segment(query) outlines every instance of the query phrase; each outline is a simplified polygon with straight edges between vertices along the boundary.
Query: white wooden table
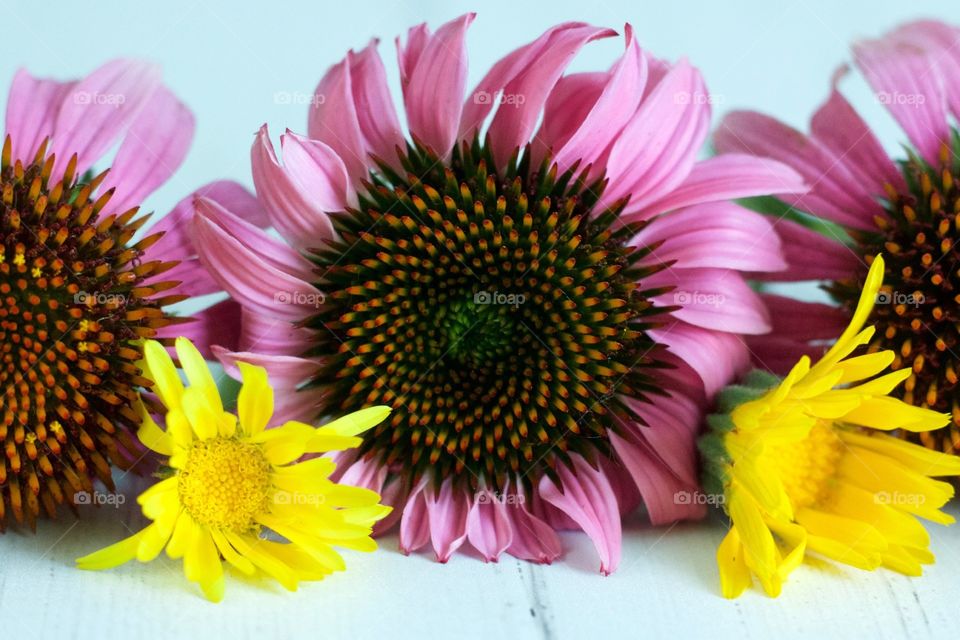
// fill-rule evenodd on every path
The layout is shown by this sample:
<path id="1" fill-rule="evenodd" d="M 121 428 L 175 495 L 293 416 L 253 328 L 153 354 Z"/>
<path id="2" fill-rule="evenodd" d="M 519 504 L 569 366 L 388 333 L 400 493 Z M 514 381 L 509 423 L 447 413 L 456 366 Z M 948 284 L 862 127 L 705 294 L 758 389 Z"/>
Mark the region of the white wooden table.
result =
<path id="1" fill-rule="evenodd" d="M 565 558 L 551 566 L 532 565 L 506 556 L 497 564 L 485 564 L 476 557 L 458 554 L 445 566 L 426 555 L 402 556 L 393 537 L 384 538 L 377 554 L 345 553 L 349 570 L 317 583 L 306 583 L 294 594 L 274 584 L 245 582 L 234 574 L 228 577 L 226 598 L 218 605 L 208 603 L 182 575 L 181 565 L 164 557 L 146 566 L 135 562 L 109 572 L 89 573 L 73 569 L 73 558 L 112 542 L 143 524 L 132 501 L 121 507 L 84 508 L 82 521 L 68 515 L 56 523 L 44 522 L 37 535 L 13 530 L 0 538 L 0 639 L 201 638 L 205 640 L 255 638 L 561 638 L 736 637 L 740 639 L 782 637 L 957 638 L 960 618 L 960 527 L 930 526 L 937 561 L 921 579 L 911 579 L 886 571 L 869 573 L 829 566 L 805 566 L 794 573 L 778 600 L 751 591 L 735 602 L 719 597 L 714 551 L 725 530 L 721 519 L 654 529 L 637 522 L 628 524 L 621 567 L 612 577 L 600 577 L 595 553 L 584 534 L 564 533 Z"/>

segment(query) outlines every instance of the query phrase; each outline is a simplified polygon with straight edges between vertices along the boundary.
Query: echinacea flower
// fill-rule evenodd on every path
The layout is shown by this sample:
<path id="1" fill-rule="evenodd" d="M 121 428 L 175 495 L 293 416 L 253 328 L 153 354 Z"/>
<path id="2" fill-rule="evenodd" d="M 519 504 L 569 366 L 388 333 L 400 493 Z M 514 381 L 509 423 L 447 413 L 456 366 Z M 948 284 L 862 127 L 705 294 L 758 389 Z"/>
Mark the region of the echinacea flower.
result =
<path id="1" fill-rule="evenodd" d="M 209 600 L 220 601 L 224 592 L 223 559 L 243 575 L 272 577 L 290 591 L 296 590 L 299 581 L 318 580 L 346 566 L 334 547 L 373 552 L 377 546 L 370 536 L 373 525 L 392 509 L 379 503 L 381 497 L 368 489 L 337 484 L 329 479 L 336 465 L 328 456 L 299 461 L 304 455 L 346 450 L 362 443 L 358 435 L 382 421 L 390 412 L 389 407 L 372 407 L 344 416 L 319 428 L 293 421 L 271 428 L 274 407 L 272 390 L 265 369 L 240 362 L 243 380 L 236 414 L 225 411 L 215 382 L 199 350 L 186 338 L 176 339 L 176 352 L 189 384 L 184 386 L 167 351 L 156 341 L 147 341 L 144 348 L 148 373 L 166 410 L 164 429 L 159 426 L 141 402 L 142 425 L 137 435 L 145 446 L 166 457 L 172 474 L 146 490 L 137 498 L 145 516 L 154 522 L 139 532 L 111 546 L 76 560 L 80 569 L 105 570 L 135 559 L 149 563 L 165 549 L 170 558 L 183 558 L 185 578 L 198 583 Z M 283 542 L 268 536 L 268 531 L 283 537 Z"/>
<path id="2" fill-rule="evenodd" d="M 374 489 L 396 508 L 401 549 L 407 553 L 430 544 L 443 563 L 466 541 L 492 562 L 505 552 L 536 562 L 550 562 L 562 552 L 556 529 L 579 528 L 591 535 L 605 573 L 615 569 L 620 555 L 621 514 L 642 499 L 654 524 L 702 515 L 704 507 L 674 497 L 696 487 L 695 438 L 705 388 L 711 394 L 749 363 L 741 336 L 770 329 L 762 306 L 739 272 L 784 268 L 769 222 L 726 199 L 805 188 L 797 174 L 777 163 L 743 156 L 696 161 L 710 123 L 710 100 L 700 75 L 685 59 L 671 65 L 642 52 L 627 24 L 624 53 L 607 72 L 563 74 L 581 47 L 615 32 L 581 23 L 563 23 L 499 60 L 466 96 L 466 35 L 472 13 L 432 31 L 420 24 L 397 46 L 409 138 L 401 129 L 375 42 L 331 67 L 318 86 L 305 137 L 289 132 L 282 136 L 282 166 L 263 127 L 252 148 L 253 180 L 271 222 L 286 244 L 224 207 L 199 198 L 193 232 L 202 261 L 243 308 L 242 351 L 214 350 L 230 372 L 237 358 L 263 365 L 277 384 L 283 415 L 307 420 L 382 403 L 394 408 L 390 419 L 364 434 L 359 450 L 337 457 L 340 480 Z"/>
<path id="3" fill-rule="evenodd" d="M 717 553 L 723 595 L 737 598 L 756 576 L 768 596 L 777 596 L 786 577 L 811 553 L 868 571 L 882 566 L 912 576 L 921 574 L 923 564 L 933 563 L 929 535 L 916 517 L 947 525 L 955 520 L 939 509 L 954 495 L 953 485 L 930 477 L 960 474 L 960 459 L 881 433 L 898 429 L 920 434 L 944 426 L 949 416 L 905 403 L 888 395 L 910 375 L 909 368 L 885 373 L 896 356 L 890 350 L 863 354 L 858 349 L 872 340 L 875 327 L 863 329 L 880 289 L 884 271 L 883 257 L 875 256 L 851 322 L 833 346 L 814 366 L 804 355 L 783 380 L 759 370 L 748 376 L 743 385 L 730 387 L 720 394 L 720 409 L 727 413 L 710 415 L 711 431 L 700 440 L 705 460 L 705 489 L 719 495 L 732 524 Z"/>
<path id="4" fill-rule="evenodd" d="M 183 160 L 193 136 L 194 120 L 188 109 L 163 85 L 158 68 L 145 63 L 117 59 L 80 80 L 64 82 L 35 78 L 25 71 L 16 73 L 8 98 L 0 175 L 0 434 L 5 453 L 0 460 L 0 532 L 10 516 L 33 527 L 41 512 L 53 518 L 59 505 L 91 490 L 94 476 L 112 488 L 111 465 L 127 467 L 140 454 L 132 436 L 140 421 L 132 402 L 144 380 L 138 366 L 141 339 L 166 336 L 186 319 L 172 317 L 169 306 L 190 295 L 220 290 L 197 262 L 192 243 L 179 227 L 192 202 L 193 195 L 139 239 L 133 236 L 146 227 L 149 215 L 139 215 L 139 203 L 170 177 Z M 219 182 L 200 190 L 210 198 L 244 208 L 245 191 L 235 183 Z M 230 338 L 230 302 L 196 315 L 213 321 L 221 338 Z M 177 332 L 202 336 L 210 325 L 200 322 L 181 324 Z M 114 145 L 118 147 L 110 171 L 93 167 Z"/>
<path id="5" fill-rule="evenodd" d="M 851 317 L 872 256 L 882 251 L 887 256 L 886 285 L 870 321 L 878 328 L 869 348 L 895 352 L 892 368 L 913 370 L 897 395 L 907 402 L 952 414 L 947 429 L 909 434 L 909 438 L 941 451 L 960 451 L 960 326 L 957 321 L 960 222 L 960 141 L 955 127 L 960 108 L 960 30 L 939 22 L 925 21 L 905 24 L 878 40 L 859 42 L 854 47 L 854 59 L 880 102 L 901 126 L 909 141 L 903 154 L 891 159 L 867 124 L 837 88 L 846 68 L 837 72 L 829 98 L 813 116 L 808 136 L 770 117 L 752 112 L 733 112 L 723 122 L 715 138 L 718 150 L 753 154 L 785 162 L 804 175 L 811 187 L 810 193 L 789 201 L 795 209 L 839 225 L 824 234 L 784 219 L 775 227 L 783 240 L 789 269 L 772 275 L 773 280 L 819 280 L 838 305 L 802 302 L 778 295 L 769 298 L 774 331 L 751 344 L 760 363 L 782 374 L 800 354 L 821 351 L 817 344 L 837 333 Z"/>

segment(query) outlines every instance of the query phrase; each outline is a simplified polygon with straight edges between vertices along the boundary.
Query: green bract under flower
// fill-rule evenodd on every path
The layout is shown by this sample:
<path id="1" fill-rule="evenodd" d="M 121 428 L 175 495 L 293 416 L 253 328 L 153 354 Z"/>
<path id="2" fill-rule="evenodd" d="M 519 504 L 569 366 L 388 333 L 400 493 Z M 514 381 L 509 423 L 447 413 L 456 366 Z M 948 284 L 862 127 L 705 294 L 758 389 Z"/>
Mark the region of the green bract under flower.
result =
<path id="1" fill-rule="evenodd" d="M 365 434 L 360 452 L 400 469 L 411 481 L 432 468 L 437 478 L 455 476 L 474 486 L 481 477 L 488 485 L 503 486 L 508 475 L 539 477 L 572 451 L 590 458 L 609 449 L 608 434 L 633 415 L 621 396 L 640 397 L 654 390 L 649 368 L 657 365 L 653 342 L 646 332 L 656 321 L 650 298 L 660 291 L 643 290 L 642 279 L 662 267 L 640 267 L 637 262 L 652 250 L 628 244 L 640 227 L 617 222 L 618 209 L 593 210 L 605 183 L 602 177 L 588 180 L 589 167 L 558 175 L 548 159 L 533 167 L 529 150 L 497 172 L 490 151 L 476 140 L 457 149 L 447 162 L 421 146 L 409 146 L 402 160 L 406 176 L 381 163 L 356 208 L 333 216 L 340 240 L 314 254 L 320 278 L 316 286 L 326 294 L 326 305 L 307 325 L 319 330 L 315 354 L 326 357 L 312 384 L 327 391 L 322 413 L 343 413 L 374 404 L 392 405 L 391 418 Z"/>

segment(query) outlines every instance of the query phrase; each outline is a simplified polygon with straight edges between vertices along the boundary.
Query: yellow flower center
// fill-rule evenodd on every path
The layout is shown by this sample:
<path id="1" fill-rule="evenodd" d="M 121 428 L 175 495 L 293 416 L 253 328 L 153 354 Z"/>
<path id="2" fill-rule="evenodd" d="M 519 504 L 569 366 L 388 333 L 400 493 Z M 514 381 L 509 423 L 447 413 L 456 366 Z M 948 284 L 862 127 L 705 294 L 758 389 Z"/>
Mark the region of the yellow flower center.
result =
<path id="1" fill-rule="evenodd" d="M 843 452 L 843 445 L 832 424 L 820 421 L 811 429 L 806 439 L 800 442 L 773 447 L 768 451 L 768 457 L 774 464 L 784 488 L 794 508 L 801 508 L 818 502 L 825 498 L 829 492 L 836 469 Z"/>
<path id="2" fill-rule="evenodd" d="M 178 490 L 181 502 L 188 512 L 200 525 L 238 532 L 244 532 L 256 527 L 255 516 L 266 511 L 270 500 L 271 478 L 271 466 L 258 446 L 227 438 L 216 438 L 196 442 L 190 451 L 186 462 L 178 477 Z"/>

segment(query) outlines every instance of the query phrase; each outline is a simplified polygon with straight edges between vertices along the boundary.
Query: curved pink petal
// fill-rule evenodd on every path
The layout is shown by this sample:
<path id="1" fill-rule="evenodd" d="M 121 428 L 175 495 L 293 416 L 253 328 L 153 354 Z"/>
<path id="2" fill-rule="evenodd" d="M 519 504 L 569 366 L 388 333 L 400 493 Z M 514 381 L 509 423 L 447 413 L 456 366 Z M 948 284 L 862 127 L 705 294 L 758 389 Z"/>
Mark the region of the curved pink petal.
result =
<path id="1" fill-rule="evenodd" d="M 807 192 L 807 187 L 802 176 L 785 164 L 763 157 L 731 153 L 707 159 L 696 163 L 685 180 L 673 190 L 633 215 L 623 215 L 624 219 L 645 219 L 659 213 L 697 204 L 772 194 L 797 194 Z"/>
<path id="2" fill-rule="evenodd" d="M 274 314 L 264 314 L 245 307 L 242 314 L 242 328 L 240 342 L 240 351 L 254 351 L 267 355 L 288 355 L 299 356 L 306 352 L 309 347 L 316 343 L 313 330 L 292 325 L 289 321 Z"/>
<path id="3" fill-rule="evenodd" d="M 130 60 L 113 60 L 99 68 L 73 86 L 64 99 L 56 120 L 52 149 L 58 158 L 54 174 L 59 173 L 73 154 L 77 155 L 77 171 L 84 172 L 114 144 L 153 97 L 161 84 L 161 73 L 157 66 L 140 61 Z"/>
<path id="4" fill-rule="evenodd" d="M 319 300 L 319 292 L 310 284 L 265 263 L 265 256 L 258 254 L 210 220 L 199 215 L 192 221 L 199 258 L 223 288 L 240 303 L 258 312 L 296 323 L 309 315 L 316 307 L 309 302 Z"/>
<path id="5" fill-rule="evenodd" d="M 450 151 L 455 141 L 461 116 L 467 71 L 466 32 L 475 17 L 475 13 L 468 13 L 443 25 L 432 36 L 422 28 L 411 30 L 409 38 L 412 43 L 403 48 L 398 40 L 397 47 L 404 78 L 402 82 L 403 93 L 409 128 L 413 137 L 443 157 Z"/>
<path id="6" fill-rule="evenodd" d="M 819 341 L 823 343 L 834 340 L 849 322 L 849 313 L 837 306 L 814 302 L 806 302 L 774 294 L 763 294 L 762 298 L 769 309 L 773 327 L 773 335 L 793 338 L 804 341 Z"/>
<path id="7" fill-rule="evenodd" d="M 565 464 L 559 464 L 556 469 L 559 485 L 545 475 L 539 482 L 539 494 L 546 501 L 563 512 L 578 524 L 590 538 L 599 554 L 601 562 L 600 571 L 606 576 L 616 570 L 621 556 L 622 533 L 619 508 L 614 491 L 605 475 L 592 467 L 579 454 L 572 454 L 570 458 L 573 465 L 573 470 Z"/>
<path id="8" fill-rule="evenodd" d="M 944 23 L 932 20 L 922 20 L 905 24 L 897 28 L 889 37 L 923 48 L 935 63 L 939 72 L 943 76 L 944 86 L 947 93 L 950 108 L 955 118 L 960 117 L 960 29 Z"/>
<path id="9" fill-rule="evenodd" d="M 559 537 L 553 527 L 527 510 L 525 503 L 525 495 L 520 491 L 515 490 L 507 494 L 513 498 L 506 506 L 506 512 L 510 520 L 513 533 L 511 543 L 506 551 L 515 557 L 533 562 L 549 564 L 562 554 L 562 546 Z"/>
<path id="10" fill-rule="evenodd" d="M 709 398 L 749 369 L 749 353 L 742 337 L 734 334 L 710 330 L 676 320 L 666 326 L 650 330 L 651 337 L 659 343 L 668 346 L 670 350 L 688 364 L 700 376 L 706 393 Z"/>
<path id="11" fill-rule="evenodd" d="M 645 210 L 650 203 L 660 199 L 684 181 L 690 172 L 709 129 L 711 111 L 706 89 L 699 72 L 685 60 L 680 60 L 667 74 L 642 104 L 611 148 L 607 162 L 607 173 L 610 183 L 597 206 L 608 206 L 625 197 L 630 197 L 625 213 Z"/>
<path id="12" fill-rule="evenodd" d="M 782 256 L 781 244 L 773 225 L 774 220 L 730 202 L 715 202 L 691 207 L 653 219 L 630 243 L 636 246 L 648 246 L 662 242 L 653 255 L 657 261 L 675 263 L 675 268 L 715 267 L 748 271 L 779 271 L 788 267 Z"/>
<path id="13" fill-rule="evenodd" d="M 194 297 L 221 292 L 222 288 L 196 257 L 183 259 L 169 270 L 149 278 L 145 282 L 148 286 L 164 282 L 176 281 L 181 282 L 172 293 Z"/>
<path id="14" fill-rule="evenodd" d="M 653 402 L 640 401 L 633 399 L 627 400 L 627 404 L 642 420 L 643 424 L 632 424 L 630 429 L 626 430 L 625 437 L 632 442 L 648 446 L 653 451 L 664 467 L 687 485 L 696 485 L 698 481 L 697 455 L 696 442 L 703 416 L 703 408 L 694 400 L 684 396 L 682 392 L 666 388 L 667 393 Z"/>
<path id="15" fill-rule="evenodd" d="M 767 274 L 756 274 L 759 279 L 777 281 L 831 280 L 846 280 L 858 273 L 865 272 L 866 268 L 860 256 L 840 238 L 813 230 L 798 223 L 787 220 L 778 220 L 775 228 L 782 241 L 782 252 L 788 266 L 785 271 Z"/>
<path id="16" fill-rule="evenodd" d="M 200 311 L 191 313 L 189 322 L 167 326 L 160 329 L 156 338 L 167 338 L 186 337 L 192 341 L 207 359 L 212 359 L 213 356 L 209 346 L 215 342 L 235 349 L 240 333 L 240 305 L 235 301 L 227 299 Z"/>
<path id="17" fill-rule="evenodd" d="M 853 46 L 854 59 L 881 102 L 898 122 L 923 158 L 937 166 L 941 144 L 950 145 L 950 130 L 947 120 L 946 93 L 940 74 L 936 72 L 936 63 L 924 50 L 910 44 L 890 39 L 861 41 Z"/>
<path id="18" fill-rule="evenodd" d="M 455 551 L 463 544 L 467 536 L 467 520 L 471 501 L 465 490 L 454 487 L 452 478 L 448 478 L 443 481 L 438 492 L 432 485 L 428 485 L 424 491 L 426 507 L 429 518 L 430 538 L 438 561 L 445 564 Z"/>
<path id="19" fill-rule="evenodd" d="M 53 136 L 56 119 L 65 98 L 73 88 L 76 82 L 60 82 L 55 80 L 34 77 L 26 69 L 19 69 L 14 76 L 8 95 L 5 122 L 6 135 L 11 136 L 12 158 L 26 162 L 33 158 L 40 145 L 44 140 Z"/>
<path id="20" fill-rule="evenodd" d="M 251 223 L 237 216 L 209 198 L 200 197 L 195 200 L 196 215 L 216 225 L 259 256 L 266 265 L 305 281 L 311 280 L 314 275 L 314 269 L 311 263 L 292 248 Z"/>
<path id="21" fill-rule="evenodd" d="M 287 168 L 281 167 L 269 138 L 268 128 L 264 125 L 259 131 L 251 150 L 252 171 L 255 188 L 268 213 L 275 228 L 290 244 L 299 249 L 316 248 L 335 235 L 327 211 L 344 209 L 346 201 L 346 187 L 345 170 L 336 153 L 321 142 L 313 141 L 288 134 L 282 138 Z"/>
<path id="22" fill-rule="evenodd" d="M 264 368 L 267 372 L 272 386 L 276 389 L 293 390 L 309 380 L 316 372 L 319 365 L 317 360 L 295 356 L 267 355 L 258 352 L 242 351 L 234 351 L 221 345 L 217 339 L 211 348 L 212 355 L 223 365 L 225 370 L 232 378 L 241 379 L 238 363 L 243 362 Z"/>
<path id="23" fill-rule="evenodd" d="M 411 491 L 402 510 L 399 529 L 399 545 L 402 552 L 407 555 L 426 545 L 430 540 L 430 522 L 424 490 L 426 486 L 427 480 L 423 479 Z"/>
<path id="24" fill-rule="evenodd" d="M 873 194 L 865 189 L 829 149 L 800 132 L 768 116 L 754 112 L 737 111 L 729 114 L 724 118 L 714 136 L 715 147 L 722 153 L 744 153 L 775 159 L 788 165 L 801 174 L 810 189 L 808 193 L 783 199 L 795 206 L 838 223 L 861 229 L 873 229 L 873 217 L 882 211 Z"/>
<path id="25" fill-rule="evenodd" d="M 277 394 L 275 400 L 274 414 L 271 420 L 271 425 L 280 425 L 290 421 L 297 421 L 309 423 L 316 423 L 321 415 L 321 407 L 325 392 L 322 390 L 309 388 Z"/>
<path id="26" fill-rule="evenodd" d="M 121 212 L 138 205 L 149 195 L 168 180 L 180 166 L 185 158 L 193 138 L 196 121 L 189 109 L 166 87 L 160 86 L 152 95 L 131 125 L 113 161 L 104 188 L 116 187 L 116 191 L 109 204 L 111 210 Z"/>
<path id="27" fill-rule="evenodd" d="M 358 123 L 367 151 L 399 168 L 396 148 L 404 148 L 405 140 L 387 83 L 385 68 L 377 50 L 378 40 L 373 40 L 367 47 L 358 53 L 350 52 L 347 57 L 350 68 L 352 94 L 356 109 Z M 286 150 L 284 156 L 286 161 Z"/>
<path id="28" fill-rule="evenodd" d="M 368 174 L 370 163 L 360 126 L 352 83 L 351 70 L 346 59 L 331 67 L 323 77 L 315 90 L 314 99 L 308 118 L 308 132 L 309 138 L 323 143 L 335 152 L 342 162 L 349 176 L 351 184 L 358 185 Z M 265 135 L 266 130 L 265 125 L 260 132 Z"/>
<path id="29" fill-rule="evenodd" d="M 680 308 L 671 312 L 674 317 L 696 326 L 717 331 L 745 334 L 760 334 L 769 332 L 770 326 L 766 310 L 758 296 L 744 281 L 741 275 L 735 271 L 712 268 L 698 268 L 688 269 L 673 266 L 647 277 L 642 284 L 653 287 L 674 286 L 674 290 L 652 298 L 661 306 L 679 306 Z"/>
<path id="30" fill-rule="evenodd" d="M 479 490 L 476 495 L 468 514 L 466 528 L 468 541 L 484 558 L 488 562 L 496 562 L 504 551 L 511 546 L 514 536 L 512 524 L 507 512 L 507 507 L 499 495 L 487 490 Z"/>
<path id="31" fill-rule="evenodd" d="M 836 87 L 848 70 L 845 65 L 834 74 L 830 96 L 811 118 L 811 135 L 831 151 L 869 192 L 881 195 L 884 191 L 884 184 L 888 183 L 900 189 L 905 187 L 903 176 L 893 161 L 885 151 L 871 129 Z"/>
<path id="32" fill-rule="evenodd" d="M 544 105 L 564 70 L 579 50 L 589 41 L 617 35 L 613 30 L 585 25 L 554 31 L 528 66 L 507 82 L 503 88 L 503 98 L 498 98 L 500 104 L 489 127 L 489 138 L 495 162 L 498 167 L 503 167 L 515 151 L 529 142 L 539 119 Z"/>

